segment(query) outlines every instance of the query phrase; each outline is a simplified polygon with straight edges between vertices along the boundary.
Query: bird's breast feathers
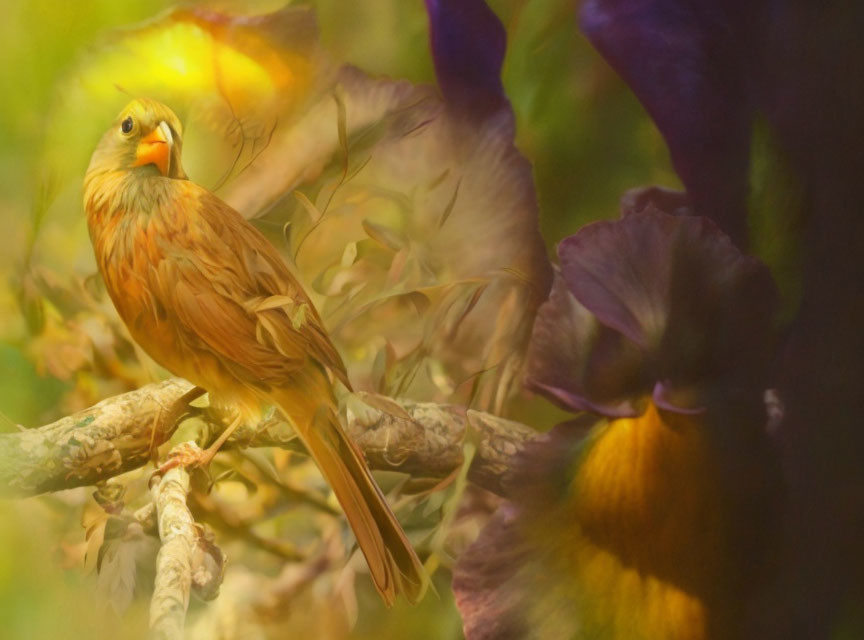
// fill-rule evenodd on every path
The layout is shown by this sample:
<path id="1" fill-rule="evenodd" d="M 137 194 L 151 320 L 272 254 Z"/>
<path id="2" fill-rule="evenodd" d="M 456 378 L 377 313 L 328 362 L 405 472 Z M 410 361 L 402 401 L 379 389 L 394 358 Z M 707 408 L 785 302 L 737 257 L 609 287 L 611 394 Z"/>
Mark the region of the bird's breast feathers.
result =
<path id="1" fill-rule="evenodd" d="M 241 216 L 204 189 L 188 181 L 160 179 L 158 197 L 99 197 L 87 199 L 88 219 L 97 261 L 112 300 L 136 341 L 163 367 L 211 391 L 236 390 L 238 385 L 262 388 L 283 385 L 312 358 L 347 382 L 342 361 L 325 332 L 317 312 L 272 245 Z"/>

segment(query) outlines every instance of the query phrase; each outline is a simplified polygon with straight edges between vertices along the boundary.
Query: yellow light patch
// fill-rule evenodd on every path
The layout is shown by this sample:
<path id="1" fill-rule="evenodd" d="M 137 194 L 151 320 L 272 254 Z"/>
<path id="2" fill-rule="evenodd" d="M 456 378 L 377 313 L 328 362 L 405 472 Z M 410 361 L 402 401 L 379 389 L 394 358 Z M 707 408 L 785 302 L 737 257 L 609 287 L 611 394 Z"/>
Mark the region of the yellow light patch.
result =
<path id="1" fill-rule="evenodd" d="M 277 98 L 277 92 L 295 84 L 292 72 L 284 64 L 274 68 L 267 67 L 224 42 L 218 41 L 194 23 L 181 22 L 174 24 L 155 26 L 125 38 L 122 47 L 118 53 L 101 57 L 100 62 L 88 68 L 83 82 L 93 93 L 110 97 L 115 94 L 117 86 L 140 95 L 154 93 L 158 96 L 172 95 L 175 100 L 194 100 L 202 96 L 219 94 L 229 101 L 233 107 L 245 110 L 254 105 L 267 105 Z"/>
<path id="2" fill-rule="evenodd" d="M 279 39 L 282 32 L 271 25 L 287 20 L 282 13 L 245 20 L 187 10 L 175 10 L 143 25 L 112 34 L 75 67 L 57 94 L 61 95 L 48 125 L 45 163 L 61 183 L 71 177 L 79 181 L 94 146 L 121 107 L 133 98 L 148 97 L 164 103 L 174 110 L 195 139 L 192 150 L 203 149 L 198 163 L 194 154 L 184 154 L 185 165 L 194 169 L 198 180 L 213 183 L 235 164 L 242 167 L 255 152 L 252 147 L 268 137 L 276 123 L 283 123 L 318 81 L 319 63 L 314 51 L 313 21 L 303 19 L 299 10 L 296 27 L 283 32 L 298 35 Z M 238 159 L 238 148 L 246 154 Z"/>

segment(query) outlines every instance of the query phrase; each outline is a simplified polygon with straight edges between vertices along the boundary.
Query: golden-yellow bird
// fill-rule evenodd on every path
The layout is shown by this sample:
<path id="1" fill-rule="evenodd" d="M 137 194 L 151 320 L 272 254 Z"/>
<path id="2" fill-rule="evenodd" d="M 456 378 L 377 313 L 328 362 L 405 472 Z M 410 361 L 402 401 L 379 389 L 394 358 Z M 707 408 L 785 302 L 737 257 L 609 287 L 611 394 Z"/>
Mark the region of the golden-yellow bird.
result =
<path id="1" fill-rule="evenodd" d="M 167 106 L 142 98 L 129 104 L 98 143 L 85 178 L 84 202 L 97 262 L 111 298 L 135 340 L 163 367 L 207 390 L 215 402 L 238 409 L 245 420 L 258 420 L 265 405 L 276 405 L 290 421 L 337 496 L 370 567 L 372 578 L 386 603 L 391 604 L 401 592 L 413 603 L 421 597 L 426 584 L 424 569 L 354 444 L 349 440 L 338 419 L 330 375 L 349 385 L 344 365 L 328 336 L 318 313 L 273 246 L 237 212 L 213 194 L 188 179 L 181 166 L 182 129 L 178 118 Z"/>

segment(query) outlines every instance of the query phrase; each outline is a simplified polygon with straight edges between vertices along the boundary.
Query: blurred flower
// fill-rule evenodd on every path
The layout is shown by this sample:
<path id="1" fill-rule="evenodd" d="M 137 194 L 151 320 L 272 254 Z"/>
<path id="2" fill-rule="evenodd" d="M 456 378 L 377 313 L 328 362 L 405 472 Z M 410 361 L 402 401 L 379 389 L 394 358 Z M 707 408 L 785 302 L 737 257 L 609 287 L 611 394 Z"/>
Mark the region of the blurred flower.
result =
<path id="1" fill-rule="evenodd" d="M 671 199 L 667 192 L 629 193 L 624 204 L 634 206 L 619 221 L 591 223 L 559 246 L 560 269 L 548 301 L 540 308 L 533 332 L 527 386 L 574 412 L 589 411 L 609 419 L 585 418 L 561 426 L 529 447 L 516 464 L 509 499 L 460 562 L 453 584 L 469 638 L 614 638 L 691 639 L 733 636 L 739 624 L 748 558 L 754 543 L 749 519 L 765 497 L 771 469 L 764 456 L 764 412 L 759 409 L 774 345 L 773 328 L 776 294 L 766 267 L 737 250 L 726 236 L 706 218 L 663 213 L 652 202 Z"/>
<path id="2" fill-rule="evenodd" d="M 314 299 L 357 387 L 422 400 L 454 401 L 501 410 L 519 376 L 534 314 L 548 291 L 551 270 L 537 225 L 537 211 L 530 166 L 513 146 L 514 118 L 499 77 L 504 51 L 504 29 L 483 2 L 428 1 L 427 6 L 440 93 L 433 87 L 370 77 L 358 69 L 336 64 L 318 47 L 312 13 L 292 7 L 264 16 L 231 16 L 198 9 L 179 9 L 143 26 L 121 32 L 91 54 L 70 77 L 54 122 L 86 122 L 75 143 L 90 152 L 99 131 L 128 96 L 146 95 L 168 103 L 185 119 L 184 164 L 192 179 L 214 189 L 247 217 L 258 218 Z M 79 162 L 65 153 L 59 164 Z M 68 132 L 60 123 L 57 136 Z"/>
<path id="3" fill-rule="evenodd" d="M 859 463 L 864 437 L 860 424 L 864 403 L 859 381 L 864 377 L 863 306 L 860 286 L 864 273 L 860 178 L 864 170 L 864 68 L 848 61 L 860 60 L 864 50 L 860 33 L 864 4 L 839 0 L 820 2 L 637 0 L 589 0 L 582 5 L 581 20 L 585 33 L 639 97 L 663 133 L 697 212 L 711 217 L 739 243 L 748 235 L 771 263 L 796 312 L 774 377 L 786 411 L 777 431 L 788 489 L 781 542 L 782 569 L 754 611 L 751 634 L 761 638 L 860 636 L 864 628 L 858 604 L 864 591 L 863 558 L 859 541 L 864 533 L 864 467 Z M 748 221 L 745 198 L 752 210 Z"/>

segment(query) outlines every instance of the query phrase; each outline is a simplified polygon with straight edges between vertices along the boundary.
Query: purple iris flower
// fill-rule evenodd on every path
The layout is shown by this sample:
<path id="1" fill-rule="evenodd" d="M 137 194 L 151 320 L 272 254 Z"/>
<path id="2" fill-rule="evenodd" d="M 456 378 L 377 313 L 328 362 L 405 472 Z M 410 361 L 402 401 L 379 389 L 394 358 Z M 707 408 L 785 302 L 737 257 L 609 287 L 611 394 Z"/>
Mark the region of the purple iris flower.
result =
<path id="1" fill-rule="evenodd" d="M 864 628 L 858 604 L 864 589 L 864 559 L 859 541 L 864 537 L 864 467 L 861 463 L 864 435 L 860 425 L 864 404 L 859 382 L 864 374 L 864 298 L 860 295 L 864 274 L 864 219 L 859 186 L 864 172 L 864 41 L 861 37 L 864 4 L 839 0 L 778 2 L 773 0 L 587 0 L 580 9 L 583 32 L 632 88 L 660 128 L 698 214 L 709 215 L 737 241 L 744 242 L 754 214 L 745 207 L 749 189 L 757 187 L 751 165 L 754 122 L 760 122 L 774 149 L 768 165 L 787 174 L 769 214 L 779 223 L 757 238 L 764 245 L 777 245 L 780 227 L 791 230 L 798 238 L 791 287 L 799 296 L 784 303 L 793 310 L 784 350 L 772 375 L 787 411 L 778 431 L 787 491 L 782 526 L 776 537 L 777 571 L 750 615 L 752 638 L 815 638 L 838 634 L 858 637 Z"/>

